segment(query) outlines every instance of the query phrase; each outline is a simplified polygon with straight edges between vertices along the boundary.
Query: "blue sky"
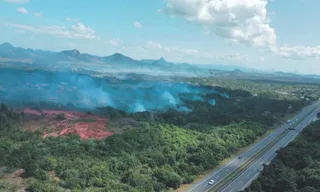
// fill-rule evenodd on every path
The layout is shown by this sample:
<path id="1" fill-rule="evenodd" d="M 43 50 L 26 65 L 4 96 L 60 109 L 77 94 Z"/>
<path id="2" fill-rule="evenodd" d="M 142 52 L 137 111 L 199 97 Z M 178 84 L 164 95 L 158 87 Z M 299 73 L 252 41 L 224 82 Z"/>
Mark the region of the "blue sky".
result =
<path id="1" fill-rule="evenodd" d="M 75 48 L 87 53 L 103 56 L 118 52 L 137 59 L 157 59 L 163 56 L 167 60 L 177 62 L 186 62 L 198 64 L 230 64 L 266 70 L 277 70 L 293 72 L 320 74 L 319 60 L 320 56 L 320 25 L 316 20 L 320 15 L 318 9 L 320 5 L 320 0 L 290 0 L 290 3 L 282 0 L 179 0 L 119 0 L 115 1 L 97 0 L 92 1 L 84 0 L 0 0 L 0 43 L 9 42 L 16 46 L 28 48 L 58 51 Z"/>

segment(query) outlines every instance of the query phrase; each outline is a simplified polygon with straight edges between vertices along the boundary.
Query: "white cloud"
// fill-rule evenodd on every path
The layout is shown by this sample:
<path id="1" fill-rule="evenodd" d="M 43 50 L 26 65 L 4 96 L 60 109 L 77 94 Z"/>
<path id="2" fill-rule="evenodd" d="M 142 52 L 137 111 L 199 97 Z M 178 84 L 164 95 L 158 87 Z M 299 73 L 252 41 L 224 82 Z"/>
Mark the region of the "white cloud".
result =
<path id="1" fill-rule="evenodd" d="M 33 12 L 33 15 L 37 17 L 42 17 L 43 15 L 43 13 L 41 12 Z"/>
<path id="2" fill-rule="evenodd" d="M 266 6 L 268 2 L 265 0 L 167 0 L 167 4 L 165 8 L 160 11 L 173 16 L 181 17 L 189 21 L 196 22 L 204 26 L 206 30 L 218 36 L 229 39 L 235 42 L 242 43 L 249 43 L 255 46 L 272 46 L 276 44 L 276 36 L 275 31 L 269 24 L 269 20 L 267 17 L 267 11 Z"/>
<path id="3" fill-rule="evenodd" d="M 138 21 L 134 21 L 133 23 L 134 27 L 138 28 L 142 28 L 142 24 Z"/>
<path id="4" fill-rule="evenodd" d="M 80 22 L 76 19 L 70 18 L 71 17 L 66 17 L 66 21 L 76 22 Z"/>
<path id="5" fill-rule="evenodd" d="M 70 28 L 65 28 L 67 27 L 57 25 L 49 26 L 36 26 L 19 24 L 9 23 L 2 23 L 2 25 L 6 25 L 23 30 L 33 33 L 38 34 L 44 34 L 53 36 L 61 38 L 80 39 L 93 39 L 97 38 L 95 35 L 95 31 L 89 27 L 79 22 L 75 23 L 77 24 L 71 26 Z"/>
<path id="6" fill-rule="evenodd" d="M 233 60 L 240 61 L 248 61 L 249 59 L 248 55 L 244 55 L 239 53 L 232 53 L 234 54 L 230 54 L 224 55 L 219 57 L 218 59 L 223 60 L 231 60 L 235 61 Z"/>
<path id="7" fill-rule="evenodd" d="M 182 50 L 187 54 L 194 54 L 198 53 L 198 50 L 194 49 L 185 49 L 187 50 Z"/>
<path id="8" fill-rule="evenodd" d="M 27 14 L 28 13 L 27 9 L 26 9 L 23 7 L 19 8 L 17 8 L 17 11 L 23 14 Z"/>
<path id="9" fill-rule="evenodd" d="M 118 38 L 116 39 L 111 39 L 105 42 L 105 44 L 109 44 L 113 46 L 116 46 L 124 44 L 122 43 L 124 42 L 120 39 Z"/>
<path id="10" fill-rule="evenodd" d="M 20 4 L 29 3 L 29 0 L 4 0 L 4 2 L 9 3 L 13 3 Z"/>
<path id="11" fill-rule="evenodd" d="M 287 45 L 272 49 L 270 50 L 276 54 L 288 59 L 298 60 L 313 59 L 320 59 L 320 46 L 311 47 L 305 46 L 293 46 L 291 47 Z"/>
<path id="12" fill-rule="evenodd" d="M 265 60 L 265 58 L 261 56 L 260 56 L 259 60 L 261 61 L 259 62 L 264 62 Z"/>
<path id="13" fill-rule="evenodd" d="M 95 33 L 91 28 L 86 26 L 83 24 L 79 22 L 78 21 L 76 25 L 72 25 L 72 29 L 71 31 L 81 34 L 89 34 L 90 36 Z"/>
<path id="14" fill-rule="evenodd" d="M 149 40 L 143 47 L 145 50 L 156 50 L 161 53 L 167 52 L 166 53 L 178 54 L 182 56 L 183 55 L 193 55 L 198 53 L 198 50 L 194 49 L 186 49 L 174 46 L 164 46 L 159 43 Z"/>
<path id="15" fill-rule="evenodd" d="M 162 45 L 160 43 L 156 43 L 152 41 L 148 41 L 146 45 L 145 44 L 145 48 L 150 49 L 162 49 Z"/>

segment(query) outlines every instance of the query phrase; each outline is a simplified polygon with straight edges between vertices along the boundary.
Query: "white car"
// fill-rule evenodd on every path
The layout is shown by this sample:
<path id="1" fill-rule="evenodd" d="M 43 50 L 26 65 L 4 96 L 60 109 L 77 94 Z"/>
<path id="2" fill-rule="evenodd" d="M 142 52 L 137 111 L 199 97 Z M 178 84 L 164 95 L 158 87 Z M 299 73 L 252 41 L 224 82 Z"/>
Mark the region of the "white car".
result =
<path id="1" fill-rule="evenodd" d="M 215 181 L 214 180 L 210 180 L 208 184 L 211 185 L 215 183 Z"/>

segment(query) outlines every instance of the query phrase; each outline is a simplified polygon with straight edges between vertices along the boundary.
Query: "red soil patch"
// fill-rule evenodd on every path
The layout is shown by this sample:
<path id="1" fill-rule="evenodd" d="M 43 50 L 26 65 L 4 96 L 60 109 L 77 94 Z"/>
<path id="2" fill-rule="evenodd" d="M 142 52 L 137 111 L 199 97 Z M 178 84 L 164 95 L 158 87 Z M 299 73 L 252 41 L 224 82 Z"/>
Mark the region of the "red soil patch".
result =
<path id="1" fill-rule="evenodd" d="M 84 113 L 70 111 L 56 110 L 44 110 L 40 111 L 26 108 L 23 112 L 27 115 L 26 119 L 23 123 L 24 128 L 27 130 L 33 131 L 39 128 L 39 122 L 45 128 L 43 138 L 50 136 L 60 136 L 64 135 L 75 134 L 79 135 L 83 139 L 88 139 L 92 138 L 97 139 L 102 139 L 109 136 L 114 133 L 106 130 L 107 118 L 104 118 L 93 115 L 91 115 Z M 60 121 L 55 118 L 60 114 L 64 114 L 65 119 Z M 35 121 L 30 119 L 35 116 L 42 118 Z"/>

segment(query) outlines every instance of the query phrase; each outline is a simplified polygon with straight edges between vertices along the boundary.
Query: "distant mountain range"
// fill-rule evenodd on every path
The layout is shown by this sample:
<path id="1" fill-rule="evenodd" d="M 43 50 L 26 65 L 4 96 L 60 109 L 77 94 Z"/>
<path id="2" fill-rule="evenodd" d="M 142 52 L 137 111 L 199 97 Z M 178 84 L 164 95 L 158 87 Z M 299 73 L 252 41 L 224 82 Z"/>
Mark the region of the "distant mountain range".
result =
<path id="1" fill-rule="evenodd" d="M 166 61 L 163 57 L 157 60 L 148 59 L 136 60 L 124 55 L 118 53 L 108 56 L 102 57 L 91 55 L 86 53 L 82 53 L 78 50 L 67 50 L 59 52 L 55 52 L 39 50 L 26 49 L 14 46 L 9 43 L 4 43 L 0 45 L 0 64 L 2 63 L 20 65 L 26 64 L 34 66 L 42 66 L 57 68 L 55 67 L 70 68 L 89 68 L 97 69 L 100 67 L 118 69 L 140 69 L 157 70 L 173 72 L 173 71 L 180 72 L 196 72 L 201 73 L 212 69 L 230 71 L 235 70 L 239 70 L 247 72 L 256 71 L 256 70 L 237 66 L 225 65 L 200 65 L 184 63 L 175 63 Z"/>
<path id="2" fill-rule="evenodd" d="M 103 73 L 107 74 L 120 73 L 128 73 L 167 76 L 205 76 L 224 78 L 260 79 L 270 79 L 292 81 L 304 79 L 309 79 L 308 82 L 315 79 L 320 80 L 319 76 L 315 75 L 300 75 L 291 73 L 275 72 L 264 72 L 253 69 L 231 65 L 208 65 L 200 64 L 178 63 L 168 62 L 162 57 L 157 60 L 150 59 L 136 60 L 127 56 L 118 53 L 108 56 L 103 57 L 82 53 L 77 49 L 55 52 L 39 50 L 27 49 L 13 46 L 9 43 L 4 43 L 0 45 L 0 67 L 21 68 L 33 69 L 36 68 L 50 70 L 64 70 L 89 71 L 100 74 Z"/>

